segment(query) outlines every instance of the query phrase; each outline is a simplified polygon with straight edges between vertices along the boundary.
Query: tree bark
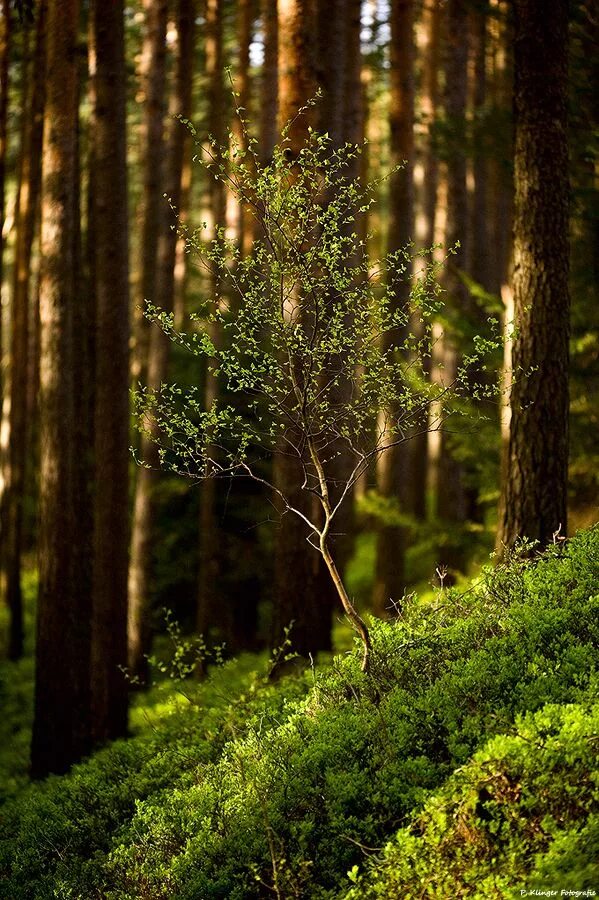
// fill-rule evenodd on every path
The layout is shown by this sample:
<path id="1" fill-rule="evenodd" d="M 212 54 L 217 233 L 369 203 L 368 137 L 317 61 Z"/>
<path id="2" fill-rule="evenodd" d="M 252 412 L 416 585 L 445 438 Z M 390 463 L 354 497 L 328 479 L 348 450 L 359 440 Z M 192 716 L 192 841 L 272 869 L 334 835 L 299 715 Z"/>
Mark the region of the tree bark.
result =
<path id="1" fill-rule="evenodd" d="M 156 513 L 156 487 L 160 466 L 157 426 L 150 424 L 150 434 L 143 434 L 141 442 L 141 457 L 145 465 L 139 469 L 135 497 L 129 586 L 130 594 L 129 621 L 129 664 L 134 674 L 144 680 L 147 675 L 147 656 L 151 643 L 150 608 L 152 564 L 151 540 Z M 166 193 L 174 209 L 180 205 L 184 155 L 186 144 L 186 128 L 179 118 L 188 119 L 191 114 L 191 77 L 194 42 L 194 0 L 178 0 L 176 20 L 177 41 L 176 46 L 175 80 L 170 111 L 170 121 L 166 144 L 166 160 L 164 171 Z M 161 309 L 170 313 L 174 306 L 175 270 L 177 233 L 172 210 L 164 200 L 159 221 L 156 264 L 156 297 Z M 167 377 L 170 341 L 161 328 L 156 323 L 150 328 L 147 364 L 147 388 L 156 392 Z"/>
<path id="2" fill-rule="evenodd" d="M 21 575 L 22 540 L 26 469 L 31 428 L 28 398 L 30 375 L 30 274 L 32 262 L 32 251 L 39 210 L 45 88 L 45 48 L 46 4 L 44 0 L 38 6 L 33 67 L 23 108 L 27 111 L 23 123 L 21 144 L 18 201 L 16 212 L 16 237 L 14 257 L 10 357 L 11 385 L 8 461 L 4 497 L 2 546 L 6 599 L 11 616 L 9 642 L 9 657 L 14 660 L 23 654 L 23 621 Z"/>
<path id="3" fill-rule="evenodd" d="M 275 534 L 275 567 L 272 640 L 275 647 L 281 645 L 285 629 L 293 622 L 290 638 L 295 651 L 303 656 L 330 648 L 330 603 L 321 603 L 316 586 L 320 557 L 309 547 L 306 526 L 294 514 L 283 514 L 280 528 Z M 288 151 L 293 160 L 306 141 L 309 126 L 314 124 L 315 117 L 312 108 L 299 117 L 298 112 L 316 92 L 315 39 L 316 35 L 315 6 L 308 0 L 278 0 L 278 44 L 279 130 L 292 122 L 288 132 Z M 302 489 L 303 475 L 301 461 L 292 454 L 278 452 L 274 462 L 274 482 L 294 506 L 311 517 L 311 497 Z"/>
<path id="4" fill-rule="evenodd" d="M 5 176 L 7 149 L 7 123 L 9 96 L 9 63 L 11 36 L 11 20 L 9 4 L 9 0 L 0 0 L 0 288 L 3 283 L 3 267 L 4 249 L 3 232 L 5 213 Z M 2 345 L 2 316 L 0 316 L 0 349 Z M 0 399 L 3 395 L 2 386 L 0 382 Z M 0 378 L 2 373 L 0 363 Z"/>
<path id="5" fill-rule="evenodd" d="M 468 5 L 466 0 L 448 0 L 446 15 L 445 95 L 444 100 L 446 121 L 448 126 L 446 244 L 448 248 L 459 246 L 446 265 L 444 283 L 448 304 L 463 314 L 467 311 L 468 293 L 459 276 L 460 270 L 465 270 L 468 256 L 467 236 L 468 224 L 468 211 L 466 177 L 466 157 L 463 141 L 467 96 L 468 26 Z M 462 464 L 455 457 L 448 431 L 444 429 L 441 434 L 437 489 L 437 516 L 446 532 L 446 540 L 439 550 L 439 563 L 448 569 L 451 576 L 465 567 L 465 555 L 459 532 L 467 517 L 467 496 L 464 488 Z M 454 380 L 459 366 L 460 354 L 454 338 L 445 333 L 440 349 L 443 367 L 442 381 L 448 385 Z"/>
<path id="6" fill-rule="evenodd" d="M 79 498 L 74 495 L 76 439 L 73 366 L 73 329 L 75 305 L 78 301 L 75 285 L 78 224 L 74 220 L 78 194 L 77 133 L 78 111 L 78 72 L 77 51 L 79 0 L 49 0 L 48 11 L 45 126 L 43 156 L 41 308 L 41 459 L 40 472 L 39 585 L 36 654 L 36 683 L 31 765 L 33 777 L 41 777 L 51 772 L 64 772 L 90 748 L 90 693 L 91 597 L 87 585 L 80 585 L 73 561 L 72 547 L 79 538 Z"/>
<path id="7" fill-rule="evenodd" d="M 260 142 L 259 151 L 261 164 L 266 164 L 271 158 L 273 149 L 277 141 L 278 101 L 278 33 L 277 0 L 262 0 L 261 11 L 264 46 L 264 55 L 260 86 Z"/>
<path id="8" fill-rule="evenodd" d="M 92 26 L 95 48 L 93 159 L 95 167 L 92 199 L 94 228 L 93 259 L 96 304 L 95 403 L 95 459 L 92 678 L 92 697 L 95 740 L 101 741 L 123 736 L 127 730 L 127 688 L 122 669 L 127 663 L 127 614 L 129 423 L 128 383 L 129 379 L 129 274 L 126 141 L 126 83 L 123 0 L 95 0 L 92 7 Z"/>
<path id="9" fill-rule="evenodd" d="M 388 251 L 393 252 L 406 247 L 413 238 L 414 212 L 413 168 L 414 164 L 414 80 L 413 67 L 414 45 L 414 13 L 412 0 L 393 0 L 391 7 L 391 88 L 390 105 L 391 161 L 393 166 L 403 163 L 402 168 L 393 174 L 390 187 L 390 223 Z M 379 615 L 389 614 L 390 601 L 397 604 L 403 596 L 406 582 L 405 557 L 407 530 L 402 526 L 379 522 L 377 526 L 377 538 L 375 580 L 373 588 L 373 610 Z M 386 499 L 396 499 L 402 512 L 407 512 L 410 477 L 409 467 L 410 457 L 407 445 L 398 445 L 391 448 L 380 457 L 377 469 L 379 493 Z M 395 287 L 397 308 L 403 308 L 408 303 L 411 285 L 407 274 Z"/>
<path id="10" fill-rule="evenodd" d="M 145 26 L 140 71 L 144 109 L 142 126 L 140 130 L 141 162 L 143 173 L 142 197 L 138 211 L 138 219 L 141 223 L 141 228 L 133 290 L 134 303 L 134 346 L 132 368 L 134 382 L 144 377 L 148 351 L 149 325 L 143 314 L 146 300 L 158 306 L 159 301 L 156 295 L 157 256 L 163 198 L 164 121 L 166 88 L 166 35 L 168 8 L 168 0 L 143 0 Z"/>
<path id="11" fill-rule="evenodd" d="M 209 477 L 202 482 L 200 492 L 199 525 L 199 568 L 198 601 L 196 616 L 197 631 L 207 636 L 211 633 L 226 640 L 230 638 L 232 627 L 230 607 L 219 603 L 217 588 L 221 563 L 220 554 L 220 531 L 216 512 L 217 496 L 216 480 Z M 225 146 L 227 138 L 223 76 L 223 0 L 207 0 L 206 15 L 206 74 L 208 85 L 208 132 L 219 148 Z M 213 234 L 226 223 L 226 196 L 223 182 L 210 177 L 209 189 Z M 205 408 L 209 409 L 217 397 L 218 386 L 216 380 L 206 367 L 205 376 Z M 217 267 L 212 266 L 209 283 L 211 296 L 215 302 L 221 290 L 220 276 Z M 221 339 L 218 323 L 210 325 L 212 339 L 217 347 Z"/>
<path id="12" fill-rule="evenodd" d="M 568 50 L 568 4 L 563 0 L 550 0 L 542 5 L 532 0 L 514 0 L 514 48 L 515 193 L 513 247 L 513 291 L 518 334 L 514 343 L 510 433 L 500 510 L 499 547 L 510 547 L 519 536 L 537 540 L 542 548 L 551 542 L 555 533 L 567 534 L 568 411 L 569 265 L 569 199 L 567 121 Z"/>
<path id="13" fill-rule="evenodd" d="M 243 153 L 247 151 L 249 122 L 245 125 L 250 113 L 251 82 L 250 77 L 250 48 L 254 17 L 254 5 L 253 0 L 238 0 L 237 17 L 237 46 L 238 50 L 237 71 L 235 86 L 237 106 L 240 110 L 240 114 L 234 114 L 232 131 L 239 147 Z M 237 211 L 238 215 L 237 228 L 239 246 L 243 257 L 247 256 L 251 250 L 253 239 L 253 228 L 255 221 L 250 211 L 243 202 L 239 202 Z"/>

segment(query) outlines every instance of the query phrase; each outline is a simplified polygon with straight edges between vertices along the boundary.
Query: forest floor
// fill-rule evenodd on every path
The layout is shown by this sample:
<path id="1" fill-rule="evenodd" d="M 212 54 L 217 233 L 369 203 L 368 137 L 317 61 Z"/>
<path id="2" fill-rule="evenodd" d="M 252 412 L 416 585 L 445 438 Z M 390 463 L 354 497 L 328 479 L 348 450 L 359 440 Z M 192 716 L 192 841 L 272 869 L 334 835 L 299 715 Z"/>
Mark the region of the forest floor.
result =
<path id="1" fill-rule="evenodd" d="M 338 654 L 332 661 L 272 683 L 266 657 L 246 655 L 213 668 L 205 681 L 167 677 L 133 699 L 131 737 L 98 751 L 67 775 L 28 786 L 26 766 L 33 670 L 30 658 L 0 668 L 0 793 L 0 897 L 18 898 L 182 898 L 198 900 L 274 897 L 283 898 L 511 898 L 535 891 L 599 892 L 599 526 L 532 560 L 516 557 L 501 567 L 485 569 L 469 587 L 439 591 L 424 600 L 413 597 L 400 618 L 390 622 L 373 621 L 373 668 L 367 677 L 360 672 L 358 648 Z"/>

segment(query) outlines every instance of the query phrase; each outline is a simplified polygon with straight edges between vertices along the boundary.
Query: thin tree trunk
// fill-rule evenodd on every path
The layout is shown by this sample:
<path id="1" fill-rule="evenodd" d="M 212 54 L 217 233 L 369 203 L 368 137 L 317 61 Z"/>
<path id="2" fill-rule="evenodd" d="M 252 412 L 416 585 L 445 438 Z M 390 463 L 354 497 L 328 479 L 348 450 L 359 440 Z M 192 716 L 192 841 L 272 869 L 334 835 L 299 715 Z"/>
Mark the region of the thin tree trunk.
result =
<path id="1" fill-rule="evenodd" d="M 306 528 L 299 518 L 289 515 L 283 517 L 280 528 L 275 535 L 275 570 L 273 606 L 273 646 L 280 646 L 286 628 L 293 622 L 290 637 L 295 651 L 304 656 L 330 647 L 330 604 L 321 604 L 316 587 L 318 557 L 310 548 Z M 314 56 L 315 10 L 310 0 L 278 0 L 278 43 L 279 129 L 292 122 L 288 132 L 289 148 L 292 157 L 296 157 L 305 142 L 314 115 L 312 110 L 298 117 L 298 112 L 316 92 L 316 70 Z M 287 496 L 291 503 L 310 517 L 312 500 L 302 488 L 303 476 L 301 461 L 292 455 L 280 451 L 274 458 L 274 484 Z"/>
<path id="2" fill-rule="evenodd" d="M 135 497 L 129 586 L 130 596 L 129 619 L 129 664 L 134 674 L 144 680 L 147 675 L 147 656 L 151 643 L 150 608 L 152 565 L 151 541 L 156 512 L 156 488 L 160 465 L 157 425 L 151 424 L 150 433 L 141 437 L 141 457 L 145 465 L 139 470 Z M 176 20 L 177 41 L 176 50 L 175 81 L 170 110 L 170 121 L 166 145 L 167 154 L 164 172 L 166 193 L 176 211 L 180 205 L 184 154 L 186 143 L 186 129 L 179 118 L 188 119 L 191 113 L 191 79 L 189 75 L 192 66 L 194 42 L 194 0 L 178 0 Z M 172 211 L 164 201 L 161 210 L 157 249 L 156 290 L 161 310 L 172 312 L 174 304 L 174 277 L 177 234 Z M 147 386 L 150 391 L 158 391 L 167 375 L 170 341 L 161 328 L 156 324 L 150 328 L 147 367 Z"/>
<path id="3" fill-rule="evenodd" d="M 568 412 L 569 265 L 569 199 L 567 121 L 568 52 L 568 8 L 564 0 L 551 0 L 541 5 L 533 0 L 515 0 L 514 46 L 515 192 L 513 247 L 513 291 L 518 334 L 513 347 L 513 369 L 516 376 L 512 384 L 510 433 L 500 510 L 499 547 L 511 546 L 519 536 L 539 541 L 541 548 L 551 542 L 555 534 L 567 534 Z"/>
<path id="4" fill-rule="evenodd" d="M 220 637 L 230 638 L 232 626 L 229 608 L 219 603 L 217 588 L 220 568 L 220 553 L 219 528 L 216 509 L 217 501 L 217 487 L 214 479 L 208 478 L 202 482 L 200 496 L 199 521 L 199 569 L 198 602 L 196 620 L 197 629 L 201 634 L 208 635 L 216 629 Z M 225 97 L 223 79 L 223 11 L 222 0 L 208 0 L 206 15 L 206 69 L 209 110 L 208 130 L 218 147 L 225 146 L 226 140 Z M 226 195 L 222 181 L 211 178 L 209 189 L 213 233 L 226 222 Z M 218 386 L 215 377 L 205 368 L 205 408 L 209 410 L 217 397 Z M 210 290 L 212 299 L 216 300 L 220 292 L 220 277 L 217 267 L 213 266 L 210 275 Z M 210 328 L 212 339 L 217 347 L 221 339 L 218 323 L 213 323 Z"/>
<path id="5" fill-rule="evenodd" d="M 448 303 L 462 313 L 467 311 L 468 298 L 467 291 L 458 273 L 465 269 L 468 256 L 467 237 L 468 213 L 466 177 L 466 157 L 463 145 L 463 133 L 465 122 L 467 91 L 468 29 L 468 6 L 466 0 L 448 0 L 446 16 L 445 103 L 445 114 L 448 124 L 447 183 L 446 244 L 448 248 L 457 248 L 446 265 L 444 283 Z M 467 517 L 467 499 L 464 487 L 462 466 L 456 458 L 448 431 L 443 431 L 441 435 L 437 490 L 437 516 L 446 532 L 446 540 L 439 550 L 439 562 L 449 570 L 450 576 L 464 569 L 465 558 L 460 529 Z M 441 347 L 443 370 L 442 380 L 449 385 L 454 379 L 459 368 L 460 354 L 454 339 L 445 333 Z"/>
<path id="6" fill-rule="evenodd" d="M 75 265 L 78 226 L 74 219 L 78 195 L 77 132 L 78 110 L 78 71 L 77 52 L 79 0 L 49 0 L 48 11 L 45 129 L 43 154 L 42 263 L 40 294 L 42 329 L 41 362 L 41 459 L 40 474 L 39 585 L 36 654 L 36 684 L 31 766 L 34 777 L 41 777 L 51 772 L 64 772 L 90 748 L 90 694 L 91 598 L 87 585 L 80 585 L 73 563 L 72 546 L 80 538 L 78 517 L 80 498 L 75 497 L 74 461 L 76 432 L 74 413 L 73 333 L 74 311 L 77 302 Z"/>
<path id="7" fill-rule="evenodd" d="M 134 347 L 132 363 L 132 373 L 134 382 L 144 378 L 147 361 L 149 334 L 149 325 L 143 314 L 146 300 L 158 306 L 160 302 L 156 294 L 157 256 L 164 186 L 163 178 L 165 101 L 166 91 L 166 35 L 168 8 L 168 0 L 143 0 L 145 27 L 140 70 L 144 107 L 143 122 L 140 130 L 141 158 L 143 177 L 142 197 L 137 217 L 141 224 L 137 263 L 133 287 L 134 307 Z"/>
<path id="8" fill-rule="evenodd" d="M 388 252 L 394 252 L 407 246 L 413 238 L 414 214 L 413 166 L 414 162 L 414 84 L 413 67 L 414 45 L 414 13 L 412 0 L 393 0 L 391 7 L 391 86 L 390 113 L 392 166 L 404 162 L 402 169 L 393 175 L 390 188 L 390 229 L 388 243 Z M 373 609 L 379 616 L 389 612 L 390 603 L 398 604 L 403 596 L 406 582 L 405 561 L 407 530 L 403 526 L 381 522 L 377 526 L 377 548 L 375 578 L 373 590 Z M 397 445 L 381 455 L 377 469 L 379 493 L 385 498 L 398 500 L 401 511 L 405 513 L 409 494 L 409 452 L 406 445 Z M 411 287 L 409 278 L 405 277 L 394 287 L 398 307 L 403 308 L 408 301 Z"/>
<path id="9" fill-rule="evenodd" d="M 439 0 L 433 0 L 425 8 L 423 25 L 425 32 L 425 41 L 423 71 L 423 89 L 421 101 L 421 110 L 426 130 L 423 137 L 421 172 L 419 183 L 420 204 L 422 219 L 418 234 L 420 246 L 425 250 L 430 250 L 436 242 L 436 222 L 439 169 L 435 143 L 434 128 L 439 108 L 439 77 L 441 9 Z M 408 506 L 415 519 L 422 521 L 426 520 L 429 461 L 429 435 L 425 430 L 411 439 L 409 450 L 410 456 L 411 487 Z M 430 378 L 430 364 L 426 372 Z"/>
<path id="10" fill-rule="evenodd" d="M 129 282 L 126 134 L 126 84 L 123 0 L 95 0 L 92 7 L 92 26 L 96 55 L 93 153 L 95 168 L 92 199 L 94 230 L 93 255 L 96 306 L 95 401 L 95 458 L 92 680 L 92 696 L 95 740 L 102 741 L 125 735 L 127 728 L 127 689 L 122 670 L 127 663 L 127 622 L 129 415 L 128 391 L 129 371 Z"/>
<path id="11" fill-rule="evenodd" d="M 14 660 L 23 654 L 23 620 L 21 578 L 21 559 L 26 466 L 30 429 L 27 403 L 30 371 L 30 273 L 32 262 L 32 250 L 39 208 L 41 177 L 41 156 L 43 132 L 43 113 L 45 90 L 45 45 L 46 5 L 45 1 L 39 4 L 33 67 L 27 92 L 21 142 L 18 203 L 16 211 L 16 238 L 14 258 L 11 321 L 10 367 L 11 373 L 10 431 L 2 523 L 2 546 L 6 599 L 11 617 L 9 643 L 9 657 Z"/>
<path id="12" fill-rule="evenodd" d="M 260 86 L 260 140 L 259 153 L 262 164 L 267 163 L 271 157 L 273 149 L 277 141 L 278 101 L 278 33 L 277 0 L 262 0 L 261 7 L 262 24 L 264 45 L 264 55 Z"/>
<path id="13" fill-rule="evenodd" d="M 472 194 L 470 226 L 468 272 L 470 276 L 487 291 L 491 290 L 492 254 L 488 224 L 489 220 L 488 195 L 488 163 L 484 141 L 484 115 L 487 98 L 487 29 L 486 10 L 474 9 L 470 11 L 470 27 L 472 59 L 472 113 L 473 125 Z M 484 315 L 480 319 L 484 323 Z"/>
<path id="14" fill-rule="evenodd" d="M 9 0 L 0 0 L 0 293 L 3 282 L 3 275 L 4 245 L 3 234 L 5 215 L 5 185 L 7 146 L 7 123 L 9 96 L 9 63 L 11 36 L 11 18 L 9 4 Z M 2 375 L 2 318 L 0 314 L 0 379 Z M 0 400 L 3 396 L 2 385 L 0 381 Z"/>
<path id="15" fill-rule="evenodd" d="M 240 110 L 240 114 L 234 114 L 232 130 L 236 141 L 243 154 L 247 151 L 249 122 L 245 127 L 244 122 L 248 120 L 250 112 L 251 85 L 250 76 L 250 46 L 251 42 L 254 16 L 254 5 L 253 0 L 238 0 L 237 19 L 237 46 L 238 50 L 237 71 L 235 86 L 237 106 Z M 250 210 L 242 202 L 238 202 L 237 207 L 238 218 L 237 222 L 238 242 L 243 257 L 247 256 L 251 250 L 253 238 L 253 226 L 255 222 Z"/>

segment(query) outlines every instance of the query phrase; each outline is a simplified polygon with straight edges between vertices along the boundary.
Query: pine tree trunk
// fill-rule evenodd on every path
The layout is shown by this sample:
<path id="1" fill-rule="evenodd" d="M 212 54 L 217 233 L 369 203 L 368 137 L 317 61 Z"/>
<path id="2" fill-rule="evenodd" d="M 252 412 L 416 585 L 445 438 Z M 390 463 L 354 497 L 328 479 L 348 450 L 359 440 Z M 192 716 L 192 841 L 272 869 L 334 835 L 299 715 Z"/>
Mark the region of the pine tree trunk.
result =
<path id="1" fill-rule="evenodd" d="M 80 585 L 73 563 L 72 546 L 80 538 L 78 517 L 80 498 L 75 497 L 75 474 L 76 434 L 74 393 L 73 342 L 74 309 L 77 302 L 75 265 L 76 261 L 78 225 L 74 220 L 78 192 L 77 165 L 78 79 L 77 46 L 79 10 L 78 0 L 49 0 L 48 11 L 45 128 L 43 155 L 41 309 L 41 437 L 38 610 L 36 652 L 36 684 L 31 766 L 34 777 L 41 777 L 50 772 L 64 772 L 90 748 L 90 695 L 91 597 L 87 585 Z"/>
<path id="2" fill-rule="evenodd" d="M 220 547 L 220 535 L 216 509 L 217 501 L 217 490 L 216 481 L 209 477 L 202 482 L 200 492 L 199 529 L 199 568 L 198 601 L 196 616 L 197 631 L 207 636 L 211 632 L 228 641 L 232 631 L 231 610 L 219 599 Z M 226 130 L 225 97 L 223 79 L 223 0 L 207 0 L 206 17 L 206 75 L 208 83 L 208 131 L 219 148 L 226 145 Z M 223 183 L 211 177 L 209 187 L 213 234 L 217 228 L 224 225 L 226 214 L 226 197 Z M 215 378 L 208 372 L 206 366 L 204 408 L 209 409 L 217 397 L 218 386 Z M 214 266 L 210 273 L 210 290 L 212 299 L 216 300 L 221 288 L 219 270 Z M 211 337 L 217 347 L 220 341 L 220 328 L 215 322 L 211 327 Z"/>
<path id="3" fill-rule="evenodd" d="M 264 37 L 264 56 L 260 84 L 260 140 L 259 153 L 262 164 L 267 163 L 271 157 L 273 149 L 277 141 L 278 104 L 278 34 L 277 0 L 262 0 L 261 7 L 262 26 Z"/>
<path id="4" fill-rule="evenodd" d="M 127 729 L 127 688 L 122 669 L 127 663 L 127 621 L 129 418 L 128 388 L 129 376 L 129 282 L 126 133 L 126 85 L 123 0 L 95 0 L 92 7 L 92 28 L 95 47 L 93 158 L 94 162 L 92 207 L 94 224 L 93 261 L 96 333 L 95 374 L 95 459 L 92 684 L 94 735 L 98 742 L 124 735 Z"/>
<path id="5" fill-rule="evenodd" d="M 143 0 L 145 27 L 140 70 L 144 107 L 143 120 L 139 137 L 143 178 L 142 196 L 137 215 L 141 225 L 133 292 L 134 304 L 133 316 L 134 334 L 134 346 L 132 364 L 133 383 L 144 379 L 147 361 L 149 334 L 149 325 L 143 314 L 146 301 L 158 306 L 160 302 L 156 295 L 157 256 L 164 188 L 163 174 L 165 98 L 166 94 L 166 37 L 168 0 Z"/>
<path id="6" fill-rule="evenodd" d="M 519 536 L 539 541 L 541 548 L 551 542 L 555 533 L 567 534 L 568 414 L 569 260 L 567 106 L 568 64 L 568 6 L 564 0 L 550 0 L 542 5 L 532 0 L 515 0 L 514 42 L 515 192 L 513 247 L 513 291 L 518 334 L 513 345 L 513 366 L 515 377 L 512 385 L 510 435 L 500 509 L 499 547 L 511 546 Z"/>
<path id="7" fill-rule="evenodd" d="M 129 589 L 130 593 L 129 620 L 129 664 L 134 674 L 144 680 L 147 675 L 147 656 L 151 643 L 150 608 L 152 565 L 152 534 L 156 513 L 156 487 L 159 476 L 160 461 L 157 441 L 159 437 L 156 424 L 152 422 L 149 435 L 143 434 L 141 442 L 141 458 L 148 467 L 139 468 L 135 496 Z M 184 153 L 186 145 L 186 128 L 179 118 L 188 119 L 191 113 L 191 79 L 189 75 L 193 61 L 194 13 L 194 0 L 178 0 L 176 22 L 177 41 L 176 50 L 175 81 L 170 112 L 170 121 L 166 144 L 166 161 L 163 172 L 166 192 L 174 208 L 178 209 L 180 203 Z M 173 310 L 174 298 L 177 233 L 174 227 L 173 213 L 164 199 L 160 208 L 155 277 L 157 304 L 167 313 Z M 167 376 L 170 341 L 161 328 L 156 324 L 150 328 L 147 364 L 147 386 L 150 391 L 157 391 Z"/>
<path id="8" fill-rule="evenodd" d="M 2 547 L 7 605 L 11 615 L 9 645 L 9 658 L 14 659 L 21 657 L 23 649 L 23 620 L 21 578 L 21 559 L 26 467 L 30 432 L 30 416 L 27 402 L 30 376 L 30 277 L 33 244 L 39 207 L 41 180 L 41 160 L 45 87 L 45 45 L 46 5 L 45 0 L 38 7 L 33 67 L 23 108 L 27 111 L 23 123 L 20 162 L 18 202 L 16 213 L 16 238 L 14 255 L 10 353 L 11 391 L 8 459 L 2 517 Z"/>
<path id="9" fill-rule="evenodd" d="M 414 45 L 414 13 L 412 0 L 393 0 L 391 7 L 391 84 L 390 113 L 392 166 L 404 162 L 403 167 L 392 176 L 390 191 L 390 227 L 388 245 L 389 253 L 406 247 L 413 238 L 413 206 L 414 202 L 413 179 L 414 149 L 414 82 L 413 67 Z M 373 609 L 379 616 L 389 612 L 390 602 L 399 603 L 404 593 L 406 581 L 405 558 L 407 531 L 405 527 L 381 522 L 377 524 L 377 542 L 375 580 L 373 590 Z M 402 511 L 406 512 L 409 495 L 410 474 L 409 467 L 410 458 L 408 445 L 399 445 L 390 449 L 380 458 L 377 469 L 379 493 L 385 498 L 397 500 Z M 402 309 L 408 301 L 411 285 L 408 276 L 395 286 L 397 306 Z"/>
<path id="10" fill-rule="evenodd" d="M 421 99 L 421 113 L 424 120 L 425 129 L 421 151 L 421 177 L 419 181 L 418 200 L 421 214 L 420 225 L 417 231 L 420 247 L 429 251 L 436 242 L 436 223 L 439 168 L 433 128 L 437 118 L 439 102 L 439 73 L 441 9 L 439 0 L 433 0 L 423 11 L 423 26 L 425 33 L 423 72 L 423 89 Z M 429 435 L 425 430 L 412 438 L 409 449 L 410 457 L 411 486 L 408 506 L 415 519 L 423 522 L 427 516 L 427 499 L 429 464 Z M 430 378 L 430 364 L 426 368 Z"/>
<path id="11" fill-rule="evenodd" d="M 236 102 L 241 111 L 239 115 L 234 113 L 232 131 L 242 152 L 247 151 L 248 135 L 247 127 L 243 126 L 243 120 L 249 120 L 250 110 L 251 84 L 250 79 L 250 47 L 252 36 L 254 4 L 252 0 L 238 0 L 237 19 L 237 45 L 238 53 L 236 81 L 235 79 Z M 239 246 L 243 257 L 247 256 L 251 250 L 253 238 L 253 228 L 255 221 L 249 209 L 240 201 L 237 210 L 238 215 L 237 228 Z"/>
<path id="12" fill-rule="evenodd" d="M 446 264 L 444 286 L 447 296 L 446 302 L 462 313 L 467 312 L 468 296 L 467 291 L 459 276 L 459 270 L 465 270 L 468 256 L 467 236 L 468 224 L 468 211 L 466 177 L 466 158 L 463 142 L 467 95 L 468 27 L 468 5 L 466 0 L 448 0 L 446 12 L 445 109 L 449 133 L 447 153 L 447 184 L 446 247 L 453 248 L 459 241 L 459 247 Z M 459 531 L 467 517 L 467 499 L 464 487 L 462 465 L 455 457 L 448 430 L 443 430 L 441 435 L 437 490 L 437 516 L 446 533 L 446 541 L 439 549 L 439 563 L 448 569 L 451 578 L 455 572 L 464 570 L 465 557 Z M 451 336 L 445 334 L 441 348 L 443 369 L 442 381 L 449 385 L 457 374 L 460 358 L 459 350 Z"/>
<path id="13" fill-rule="evenodd" d="M 11 18 L 9 4 L 9 0 L 0 0 L 0 289 L 3 283 L 3 270 L 4 248 L 3 231 L 5 215 L 5 185 L 7 146 L 7 125 L 9 94 L 9 63 L 11 36 Z M 2 317 L 0 314 L 0 348 L 3 348 L 2 337 Z M 3 395 L 2 385 L 0 381 L 0 399 Z M 1 349 L 0 352 L 0 379 L 2 375 L 1 366 Z"/>
<path id="14" fill-rule="evenodd" d="M 272 640 L 275 647 L 281 644 L 285 629 L 293 622 L 290 638 L 295 651 L 304 656 L 330 647 L 330 603 L 321 604 L 316 585 L 320 557 L 309 547 L 307 529 L 298 517 L 289 513 L 282 517 L 280 527 L 275 533 L 275 567 Z M 298 111 L 314 96 L 316 89 L 316 76 L 314 39 L 316 35 L 313 4 L 305 0 L 278 0 L 278 22 L 279 130 L 294 119 L 288 133 L 290 154 L 295 158 L 305 141 L 314 115 L 313 111 L 297 116 Z M 291 455 L 277 452 L 274 463 L 274 483 L 293 504 L 309 516 L 311 512 L 311 498 L 301 487 L 303 478 L 301 461 Z"/>

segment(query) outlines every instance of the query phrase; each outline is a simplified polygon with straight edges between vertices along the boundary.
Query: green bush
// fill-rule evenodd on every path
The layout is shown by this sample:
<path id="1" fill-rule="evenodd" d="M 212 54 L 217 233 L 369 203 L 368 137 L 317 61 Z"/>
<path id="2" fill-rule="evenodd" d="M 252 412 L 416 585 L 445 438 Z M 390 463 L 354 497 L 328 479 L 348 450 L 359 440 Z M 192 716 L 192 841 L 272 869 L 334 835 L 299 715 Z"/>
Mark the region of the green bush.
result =
<path id="1" fill-rule="evenodd" d="M 599 704 L 589 705 L 547 705 L 539 712 L 519 718 L 513 734 L 495 737 L 465 766 L 456 772 L 438 794 L 431 798 L 409 828 L 402 829 L 348 894 L 347 900 L 469 897 L 475 900 L 518 897 L 522 889 L 583 891 L 599 885 L 599 771 L 596 764 L 599 735 Z"/>
<path id="2" fill-rule="evenodd" d="M 468 761 L 492 739 L 509 748 L 512 739 L 526 756 L 525 728 L 540 728 L 542 715 L 557 720 L 545 704 L 585 705 L 597 694 L 599 649 L 599 530 L 594 528 L 532 563 L 516 556 L 508 565 L 489 571 L 467 592 L 446 591 L 430 604 L 411 603 L 397 622 L 372 622 L 373 653 L 371 674 L 363 675 L 357 650 L 336 658 L 331 666 L 272 687 L 254 680 L 254 691 L 243 690 L 240 676 L 228 685 L 242 694 L 238 702 L 222 701 L 222 687 L 207 684 L 201 707 L 192 704 L 166 717 L 156 730 L 106 749 L 65 777 L 32 788 L 6 810 L 2 826 L 5 842 L 0 868 L 10 900 L 33 897 L 204 900 L 279 897 L 331 898 L 344 896 L 350 885 L 347 874 L 407 822 L 459 767 L 481 763 Z M 566 841 L 560 832 L 537 873 L 557 871 L 594 839 L 591 819 L 585 824 L 577 812 L 576 837 Z M 576 791 L 576 760 L 573 756 L 572 790 Z M 534 759 L 522 778 L 534 777 Z M 539 719 L 517 718 L 535 712 Z"/>

